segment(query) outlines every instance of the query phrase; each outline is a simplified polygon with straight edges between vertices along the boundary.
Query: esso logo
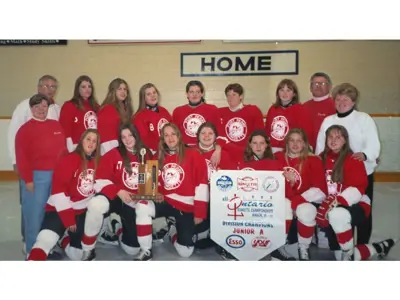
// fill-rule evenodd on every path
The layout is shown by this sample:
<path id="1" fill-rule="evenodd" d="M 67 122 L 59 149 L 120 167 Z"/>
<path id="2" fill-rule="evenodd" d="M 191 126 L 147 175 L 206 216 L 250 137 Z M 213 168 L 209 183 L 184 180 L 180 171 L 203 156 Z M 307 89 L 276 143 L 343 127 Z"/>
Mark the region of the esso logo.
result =
<path id="1" fill-rule="evenodd" d="M 270 240 L 264 237 L 257 237 L 252 240 L 252 248 L 268 248 L 268 247 L 270 244 Z"/>
<path id="2" fill-rule="evenodd" d="M 245 242 L 244 238 L 238 235 L 231 235 L 226 238 L 226 243 L 229 247 L 239 249 L 237 248 L 241 248 L 245 246 Z"/>

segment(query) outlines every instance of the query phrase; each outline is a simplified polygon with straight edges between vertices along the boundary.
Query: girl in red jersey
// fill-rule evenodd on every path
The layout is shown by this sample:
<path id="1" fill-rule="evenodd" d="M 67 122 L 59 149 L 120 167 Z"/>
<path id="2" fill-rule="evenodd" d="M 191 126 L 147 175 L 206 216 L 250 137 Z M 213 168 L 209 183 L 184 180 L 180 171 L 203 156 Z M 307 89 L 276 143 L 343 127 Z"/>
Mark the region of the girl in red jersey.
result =
<path id="1" fill-rule="evenodd" d="M 100 133 L 102 141 L 101 148 L 101 155 L 103 155 L 112 149 L 118 147 L 118 135 L 120 124 L 130 123 L 133 115 L 133 106 L 129 87 L 126 81 L 120 78 L 116 78 L 109 84 L 107 96 L 101 105 L 101 107 L 98 113 L 98 129 Z"/>
<path id="2" fill-rule="evenodd" d="M 95 245 L 97 237 L 101 232 L 104 216 L 112 213 L 116 213 L 121 217 L 122 229 L 116 228 L 112 230 L 117 233 L 117 238 L 122 249 L 129 255 L 133 256 L 139 254 L 139 245 L 137 239 L 135 221 L 136 220 L 135 209 L 136 201 L 132 200 L 131 196 L 138 193 L 138 180 L 139 164 L 141 160 L 140 149 L 146 149 L 146 153 L 145 160 L 152 158 L 150 150 L 145 147 L 139 135 L 137 130 L 133 125 L 128 123 L 121 126 L 118 139 L 119 146 L 109 151 L 102 157 L 95 176 L 95 191 L 96 195 L 92 198 L 88 206 L 88 210 L 85 225 L 85 234 L 88 238 L 84 240 L 84 249 L 89 257 L 95 256 Z M 119 225 L 118 222 L 111 225 Z"/>
<path id="3" fill-rule="evenodd" d="M 165 217 L 174 217 L 176 221 L 177 236 L 173 230 L 176 227 L 171 227 L 170 234 L 172 243 L 180 256 L 185 257 L 190 257 L 194 250 L 194 244 L 193 237 L 195 233 L 195 226 L 207 219 L 207 215 L 209 199 L 208 178 L 207 165 L 204 158 L 197 149 L 190 148 L 186 148 L 180 132 L 178 128 L 175 124 L 169 123 L 162 128 L 160 142 L 158 150 L 158 159 L 161 172 L 159 179 L 159 190 L 165 199 L 159 202 L 155 201 L 138 201 L 136 205 L 136 219 L 138 240 L 141 248 L 141 251 L 136 260 L 146 261 L 152 259 L 152 218 Z"/>
<path id="4" fill-rule="evenodd" d="M 64 245 L 67 256 L 72 260 L 83 260 L 83 255 L 81 243 L 83 239 L 84 227 L 87 206 L 89 201 L 94 194 L 94 175 L 99 161 L 100 153 L 99 146 L 100 144 L 99 135 L 96 129 L 88 129 L 82 135 L 75 150 L 62 158 L 57 165 L 53 174 L 53 182 L 50 196 L 47 201 L 44 218 L 41 230 L 38 235 L 27 260 L 46 260 L 50 251 L 64 234 L 67 229 L 68 237 L 63 240 L 70 244 Z"/>
<path id="5" fill-rule="evenodd" d="M 221 119 L 221 124 L 219 130 L 219 134 L 218 141 L 222 148 L 228 150 L 233 157 L 242 157 L 244 150 L 247 146 L 248 138 L 254 130 L 264 129 L 264 118 L 260 109 L 256 105 L 243 104 L 244 90 L 240 84 L 235 83 L 233 84 L 229 84 L 225 89 L 225 94 L 227 98 L 228 106 L 226 107 L 219 108 L 219 112 Z"/>
<path id="6" fill-rule="evenodd" d="M 285 137 L 291 128 L 302 128 L 305 132 L 312 148 L 315 149 L 313 127 L 313 122 L 308 111 L 299 101 L 299 95 L 297 86 L 293 80 L 285 79 L 278 84 L 276 91 L 276 101 L 270 108 L 267 113 L 267 118 L 265 126 L 266 132 L 270 139 L 271 145 L 273 152 L 282 151 L 285 146 Z"/>
<path id="7" fill-rule="evenodd" d="M 199 81 L 189 81 L 186 86 L 186 95 L 189 103 L 175 108 L 172 114 L 173 123 L 177 125 L 182 135 L 184 144 L 191 146 L 196 146 L 197 142 L 196 137 L 197 131 L 201 124 L 208 121 L 214 124 L 218 129 L 221 122 L 218 109 L 215 105 L 206 103 L 204 97 L 204 91 L 205 93 L 204 85 Z"/>
<path id="8" fill-rule="evenodd" d="M 147 83 L 140 88 L 139 95 L 139 107 L 133 118 L 132 122 L 136 127 L 145 145 L 151 149 L 154 154 L 158 147 L 161 129 L 167 123 L 172 122 L 172 117 L 167 109 L 159 105 L 159 101 L 160 93 L 153 83 Z"/>
<path id="9" fill-rule="evenodd" d="M 61 109 L 59 121 L 65 132 L 68 150 L 71 152 L 75 149 L 83 133 L 87 129 L 92 128 L 97 129 L 97 111 L 99 106 L 95 96 L 93 83 L 91 78 L 83 74 L 82 76 L 78 77 L 75 83 L 74 93 L 72 99 L 64 103 Z"/>
<path id="10" fill-rule="evenodd" d="M 39 232 L 43 220 L 46 202 L 50 195 L 52 182 L 52 176 L 55 168 L 58 162 L 68 151 L 66 147 L 66 140 L 64 132 L 59 122 L 55 120 L 47 119 L 47 114 L 50 101 L 45 95 L 37 94 L 30 98 L 29 103 L 32 115 L 32 119 L 21 126 L 16 135 L 15 141 L 16 157 L 16 165 L 21 181 L 21 193 L 25 235 L 26 253 L 29 254 Z"/>
<path id="11" fill-rule="evenodd" d="M 285 140 L 285 150 L 275 153 L 276 159 L 284 164 L 284 176 L 289 183 L 294 195 L 291 199 L 291 206 L 293 211 L 297 218 L 298 244 L 298 248 L 299 260 L 310 260 L 309 248 L 315 231 L 317 210 L 315 205 L 320 203 L 327 197 L 327 187 L 324 174 L 324 169 L 321 158 L 315 155 L 310 151 L 308 139 L 303 129 L 293 128 L 287 134 Z"/>
<path id="12" fill-rule="evenodd" d="M 387 239 L 383 241 L 375 243 L 354 245 L 353 230 L 357 225 L 362 224 L 371 212 L 370 199 L 365 195 L 365 191 L 368 184 L 368 180 L 366 170 L 363 162 L 352 157 L 353 152 L 350 148 L 348 131 L 342 125 L 331 125 L 326 132 L 325 148 L 321 155 L 324 166 L 329 195 L 320 206 L 317 213 L 317 221 L 318 225 L 326 229 L 331 250 L 334 250 L 336 259 L 341 260 L 366 260 L 376 255 L 383 257 L 387 255 L 395 243 L 393 239 Z"/>

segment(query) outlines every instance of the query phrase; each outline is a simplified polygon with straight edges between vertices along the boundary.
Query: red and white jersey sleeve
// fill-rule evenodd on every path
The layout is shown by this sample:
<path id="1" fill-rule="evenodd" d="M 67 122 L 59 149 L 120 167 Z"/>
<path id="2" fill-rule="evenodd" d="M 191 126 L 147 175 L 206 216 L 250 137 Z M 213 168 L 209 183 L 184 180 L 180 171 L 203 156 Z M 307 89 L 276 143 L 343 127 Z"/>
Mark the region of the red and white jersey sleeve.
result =
<path id="1" fill-rule="evenodd" d="M 100 135 L 101 145 L 101 155 L 103 155 L 112 149 L 118 146 L 118 133 L 120 125 L 121 120 L 116 108 L 113 104 L 108 104 L 101 108 L 98 113 L 98 130 Z"/>
<path id="2" fill-rule="evenodd" d="M 130 173 L 124 166 L 122 157 L 116 147 L 108 152 L 102 157 L 96 172 L 95 187 L 95 192 L 105 196 L 110 200 L 117 198 L 117 193 L 121 190 L 125 190 L 133 194 L 137 194 L 138 188 L 139 158 L 131 153 L 128 153 L 130 160 L 131 168 L 132 172 Z M 150 155 L 146 155 L 146 159 L 150 159 Z"/>
<path id="3" fill-rule="evenodd" d="M 160 191 L 164 196 L 166 201 L 178 209 L 187 212 L 193 212 L 195 217 L 203 219 L 207 218 L 209 198 L 208 179 L 208 171 L 206 162 L 198 150 L 193 148 L 191 149 L 186 149 L 184 162 L 180 165 L 176 154 L 171 155 L 167 154 L 164 161 L 159 182 L 160 182 Z"/>
<path id="4" fill-rule="evenodd" d="M 78 154 L 73 152 L 62 158 L 57 165 L 53 173 L 52 190 L 46 206 L 46 211 L 57 211 L 64 226 L 66 228 L 76 224 L 75 218 L 76 214 L 80 214 L 86 210 L 88 202 L 94 194 L 94 160 L 87 161 L 87 168 L 85 173 L 82 168 L 82 162 L 81 158 Z"/>
<path id="5" fill-rule="evenodd" d="M 212 165 L 211 161 L 211 157 L 215 151 L 216 150 L 210 150 L 212 151 L 203 152 L 201 153 L 205 160 L 208 168 L 208 180 L 210 181 L 211 177 L 213 173 L 219 170 L 236 170 L 236 166 L 232 161 L 230 157 L 230 153 L 225 150 L 221 150 L 221 158 L 219 163 L 215 168 L 214 165 Z"/>
<path id="6" fill-rule="evenodd" d="M 365 167 L 362 161 L 358 161 L 352 157 L 352 154 L 348 154 L 344 162 L 343 173 L 343 182 L 339 183 L 332 180 L 332 171 L 338 155 L 329 155 L 327 159 L 325 168 L 326 174 L 326 178 L 329 195 L 334 195 L 340 204 L 346 206 L 351 206 L 355 204 L 360 203 L 369 215 L 370 211 L 370 201 L 368 197 L 364 197 L 365 192 L 368 185 L 368 178 Z"/>
<path id="7" fill-rule="evenodd" d="M 75 149 L 80 140 L 81 136 L 87 129 L 92 128 L 97 129 L 97 115 L 95 111 L 91 108 L 87 100 L 83 102 L 83 110 L 78 109 L 71 100 L 64 103 L 61 109 L 60 113 L 60 117 L 59 121 L 64 130 L 66 137 L 68 150 L 71 152 Z"/>
<path id="8" fill-rule="evenodd" d="M 216 106 L 211 104 L 203 103 L 196 107 L 190 107 L 188 104 L 180 106 L 174 109 L 172 116 L 173 123 L 177 125 L 181 133 L 185 144 L 193 146 L 197 144 L 197 140 L 196 136 L 198 128 L 205 122 L 210 122 L 214 124 L 218 129 L 221 123 L 221 119 L 219 115 L 219 111 Z"/>
<path id="9" fill-rule="evenodd" d="M 132 123 L 137 129 L 139 133 L 141 138 L 146 146 L 152 150 L 153 152 L 157 150 L 160 137 L 161 130 L 164 125 L 168 123 L 172 122 L 172 117 L 168 111 L 164 107 L 158 106 L 159 112 L 156 112 L 151 110 L 145 109 L 137 113 L 133 118 Z"/>
<path id="10" fill-rule="evenodd" d="M 275 153 L 275 158 L 284 164 L 284 170 L 293 174 L 295 178 L 295 183 L 292 188 L 293 192 L 296 197 L 302 197 L 300 202 L 321 203 L 327 196 L 327 188 L 324 169 L 322 161 L 319 156 L 307 156 L 300 170 L 300 158 L 294 158 L 286 157 L 283 151 Z"/>

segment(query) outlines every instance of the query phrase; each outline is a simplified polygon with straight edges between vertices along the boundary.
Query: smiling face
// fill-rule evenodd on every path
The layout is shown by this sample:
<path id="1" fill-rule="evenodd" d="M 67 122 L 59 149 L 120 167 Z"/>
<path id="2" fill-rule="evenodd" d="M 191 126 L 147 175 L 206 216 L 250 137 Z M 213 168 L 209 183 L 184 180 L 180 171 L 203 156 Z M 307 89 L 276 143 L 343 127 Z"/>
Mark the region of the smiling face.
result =
<path id="1" fill-rule="evenodd" d="M 199 134 L 199 141 L 200 145 L 204 148 L 208 148 L 212 146 L 215 142 L 216 138 L 216 136 L 213 130 L 209 127 L 203 127 Z"/>
<path id="2" fill-rule="evenodd" d="M 330 131 L 327 137 L 327 145 L 330 150 L 335 153 L 339 153 L 341 149 L 342 149 L 346 142 L 345 138 L 339 130 L 334 129 Z"/>
<path id="3" fill-rule="evenodd" d="M 135 137 L 133 136 L 131 131 L 128 129 L 124 129 L 121 133 L 121 139 L 127 150 L 132 151 L 133 151 L 134 147 L 135 147 L 136 141 Z"/>
<path id="4" fill-rule="evenodd" d="M 163 138 L 165 143 L 169 149 L 173 150 L 177 148 L 179 139 L 178 138 L 177 132 L 170 126 L 167 125 L 163 127 Z"/>
<path id="5" fill-rule="evenodd" d="M 35 119 L 44 120 L 46 119 L 48 111 L 48 103 L 46 100 L 42 100 L 40 103 L 36 104 L 31 107 L 31 111 L 32 115 Z"/>
<path id="6" fill-rule="evenodd" d="M 294 156 L 299 156 L 302 151 L 304 150 L 305 144 L 305 143 L 301 135 L 297 133 L 292 133 L 288 138 L 288 149 L 290 154 Z"/>

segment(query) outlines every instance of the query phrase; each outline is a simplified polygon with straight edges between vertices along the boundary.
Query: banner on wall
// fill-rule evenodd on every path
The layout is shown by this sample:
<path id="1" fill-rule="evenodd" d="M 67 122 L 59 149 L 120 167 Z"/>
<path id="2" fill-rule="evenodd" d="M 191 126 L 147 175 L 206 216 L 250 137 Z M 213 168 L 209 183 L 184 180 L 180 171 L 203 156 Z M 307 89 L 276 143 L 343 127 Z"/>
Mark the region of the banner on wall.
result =
<path id="1" fill-rule="evenodd" d="M 185 53 L 181 53 L 181 77 L 206 76 L 256 76 L 279 75 L 297 75 L 299 72 L 299 52 L 296 50 L 280 50 L 275 51 L 255 51 L 233 52 L 207 52 Z"/>
<path id="2" fill-rule="evenodd" d="M 220 170 L 212 174 L 210 184 L 210 227 L 211 239 L 239 260 L 258 261 L 285 244 L 286 240 L 285 203 L 285 181 L 282 172 L 276 171 L 244 171 Z"/>
<path id="3" fill-rule="evenodd" d="M 0 40 L 0 46 L 41 46 L 60 45 L 67 45 L 67 40 Z"/>

